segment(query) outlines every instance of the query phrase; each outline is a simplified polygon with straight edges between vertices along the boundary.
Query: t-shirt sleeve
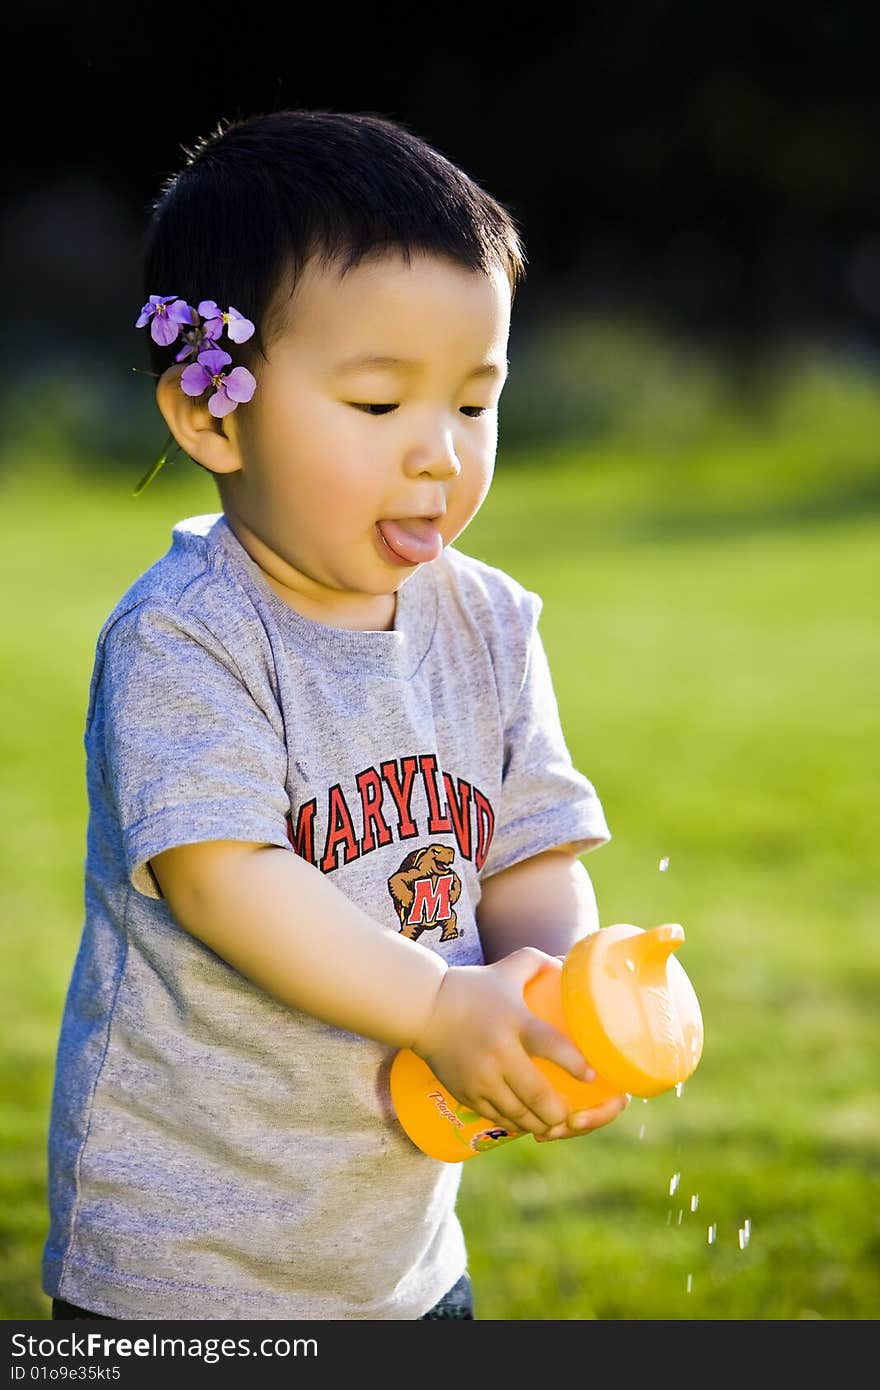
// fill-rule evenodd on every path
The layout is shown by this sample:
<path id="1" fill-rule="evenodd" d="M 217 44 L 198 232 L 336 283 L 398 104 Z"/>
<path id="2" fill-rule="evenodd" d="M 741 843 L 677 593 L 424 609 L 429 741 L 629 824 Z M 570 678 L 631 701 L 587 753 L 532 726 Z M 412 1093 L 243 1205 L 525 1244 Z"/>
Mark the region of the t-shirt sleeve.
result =
<path id="1" fill-rule="evenodd" d="M 565 739 L 546 653 L 537 625 L 542 603 L 537 595 L 530 595 L 530 628 L 527 639 L 524 676 L 505 727 L 502 789 L 492 843 L 480 877 L 487 877 L 536 854 L 569 844 L 578 855 L 611 839 L 601 802 L 591 782 L 574 765 Z"/>
<path id="2" fill-rule="evenodd" d="M 113 810 L 128 875 L 134 888 L 149 898 L 162 896 L 148 861 L 161 851 L 184 844 L 224 839 L 272 844 L 291 849 L 286 829 L 289 801 L 286 790 L 287 755 L 281 718 L 268 681 L 245 676 L 220 640 L 196 618 L 169 607 L 142 605 L 113 624 L 106 638 L 94 717 L 85 743 L 92 739 Z"/>

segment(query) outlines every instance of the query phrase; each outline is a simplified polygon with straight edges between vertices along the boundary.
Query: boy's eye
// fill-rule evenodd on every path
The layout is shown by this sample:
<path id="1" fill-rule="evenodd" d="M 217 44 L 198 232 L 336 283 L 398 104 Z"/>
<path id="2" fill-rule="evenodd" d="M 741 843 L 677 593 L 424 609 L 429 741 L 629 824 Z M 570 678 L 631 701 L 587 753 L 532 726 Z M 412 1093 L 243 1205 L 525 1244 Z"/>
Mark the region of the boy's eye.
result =
<path id="1" fill-rule="evenodd" d="M 358 403 L 352 403 L 357 408 L 371 414 L 380 415 L 385 414 L 398 408 L 396 404 Z M 489 412 L 490 407 L 472 407 L 461 407 L 462 413 L 468 414 L 472 418 L 477 418 Z"/>

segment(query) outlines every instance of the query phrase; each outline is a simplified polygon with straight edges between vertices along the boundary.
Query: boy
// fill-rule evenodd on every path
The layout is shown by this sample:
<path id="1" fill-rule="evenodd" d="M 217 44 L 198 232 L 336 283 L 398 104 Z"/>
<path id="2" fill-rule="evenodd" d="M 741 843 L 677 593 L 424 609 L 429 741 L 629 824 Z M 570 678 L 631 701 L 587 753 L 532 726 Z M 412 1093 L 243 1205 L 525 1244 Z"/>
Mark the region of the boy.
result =
<path id="1" fill-rule="evenodd" d="M 158 406 L 177 444 L 216 479 L 223 512 L 178 523 L 168 552 L 125 593 L 100 631 L 84 732 L 90 805 L 83 934 L 61 1026 L 50 1136 L 50 1225 L 42 1276 L 58 1317 L 396 1319 L 472 1315 L 456 1195 L 461 1169 L 423 1156 L 402 1133 L 389 1098 L 388 1068 L 397 1048 L 412 1046 L 458 1099 L 503 1127 L 561 1139 L 610 1122 L 624 1100 L 572 1117 L 530 1058 L 548 1057 L 585 1080 L 593 1073 L 572 1042 L 525 1009 L 523 984 L 598 925 L 590 880 L 577 855 L 609 838 L 595 789 L 570 763 L 537 626 L 540 600 L 507 576 L 451 547 L 486 497 L 493 468 L 513 295 L 524 258 L 509 214 L 463 173 L 398 124 L 370 115 L 286 111 L 237 123 L 203 141 L 157 202 L 146 250 L 145 281 Z"/>

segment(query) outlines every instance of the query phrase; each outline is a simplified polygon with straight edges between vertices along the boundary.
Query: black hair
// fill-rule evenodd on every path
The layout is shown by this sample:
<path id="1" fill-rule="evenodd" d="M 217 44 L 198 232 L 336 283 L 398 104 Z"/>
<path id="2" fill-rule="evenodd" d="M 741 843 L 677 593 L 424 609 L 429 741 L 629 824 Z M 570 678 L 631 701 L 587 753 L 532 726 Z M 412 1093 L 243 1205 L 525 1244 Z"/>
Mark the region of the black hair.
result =
<path id="1" fill-rule="evenodd" d="M 271 340 L 280 289 L 288 276 L 292 293 L 304 265 L 314 256 L 323 267 L 337 264 L 342 275 L 368 257 L 387 251 L 432 253 L 484 274 L 500 267 L 507 275 L 512 297 L 525 273 L 526 257 L 513 214 L 465 172 L 398 121 L 375 113 L 349 113 L 326 110 L 285 110 L 222 122 L 185 152 L 186 164 L 163 184 L 147 230 L 143 261 L 144 296 L 175 294 L 192 305 L 212 299 L 224 310 L 234 307 L 257 326 L 252 339 L 236 347 L 224 335 L 221 345 L 239 365 L 253 365 Z M 159 374 L 173 362 L 181 340 L 162 348 L 147 333 L 152 367 Z"/>

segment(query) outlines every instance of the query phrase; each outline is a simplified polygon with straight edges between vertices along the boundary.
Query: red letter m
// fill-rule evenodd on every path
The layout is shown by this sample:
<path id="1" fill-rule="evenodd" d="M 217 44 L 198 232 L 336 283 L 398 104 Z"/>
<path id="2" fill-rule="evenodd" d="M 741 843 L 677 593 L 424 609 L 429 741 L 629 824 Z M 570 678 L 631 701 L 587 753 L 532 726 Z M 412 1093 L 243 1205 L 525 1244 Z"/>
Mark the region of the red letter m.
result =
<path id="1" fill-rule="evenodd" d="M 414 897 L 407 920 L 409 924 L 423 922 L 428 923 L 446 919 L 451 916 L 450 901 L 450 892 L 453 878 L 452 874 L 438 875 L 436 883 L 432 883 L 431 879 L 427 877 L 416 880 L 414 887 Z"/>

